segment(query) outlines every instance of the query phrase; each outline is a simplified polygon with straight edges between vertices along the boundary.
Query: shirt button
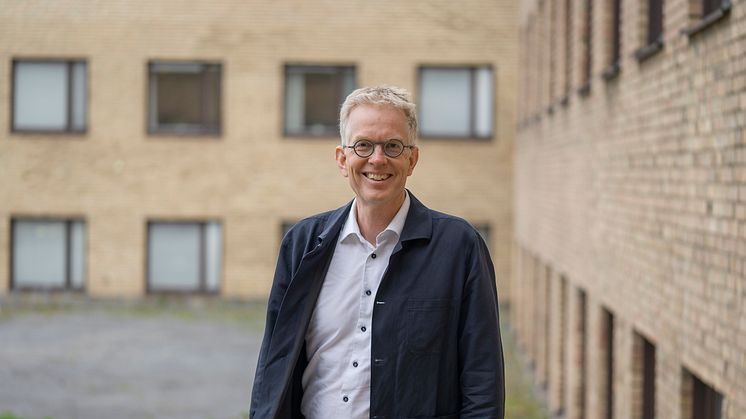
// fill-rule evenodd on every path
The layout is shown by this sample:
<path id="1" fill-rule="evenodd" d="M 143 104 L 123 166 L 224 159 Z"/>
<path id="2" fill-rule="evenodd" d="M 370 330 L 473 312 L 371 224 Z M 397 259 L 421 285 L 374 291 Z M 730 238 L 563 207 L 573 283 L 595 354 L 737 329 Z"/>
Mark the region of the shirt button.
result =
<path id="1" fill-rule="evenodd" d="M 343 397 L 343 402 L 345 402 L 345 403 L 349 401 L 349 398 L 346 396 Z"/>
<path id="2" fill-rule="evenodd" d="M 352 366 L 353 364 L 353 367 L 357 368 L 359 364 L 358 363 L 357 361 L 353 361 Z"/>
<path id="3" fill-rule="evenodd" d="M 374 260 L 377 256 L 374 252 L 371 256 Z"/>
<path id="4" fill-rule="evenodd" d="M 369 296 L 372 294 L 371 290 L 366 290 L 365 293 L 368 297 Z"/>
<path id="5" fill-rule="evenodd" d="M 363 326 L 359 329 L 363 332 L 364 332 L 368 329 L 364 326 Z"/>

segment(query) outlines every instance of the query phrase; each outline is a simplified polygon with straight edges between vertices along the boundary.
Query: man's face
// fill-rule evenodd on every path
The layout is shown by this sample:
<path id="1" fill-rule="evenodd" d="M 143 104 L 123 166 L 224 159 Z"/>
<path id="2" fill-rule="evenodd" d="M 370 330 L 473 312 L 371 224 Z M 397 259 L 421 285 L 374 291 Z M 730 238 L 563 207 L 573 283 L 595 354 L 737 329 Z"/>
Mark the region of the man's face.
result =
<path id="1" fill-rule="evenodd" d="M 336 159 L 343 176 L 347 177 L 352 188 L 358 199 L 358 205 L 384 210 L 397 211 L 403 200 L 407 177 L 412 174 L 418 159 L 418 148 L 406 149 L 398 158 L 392 158 L 385 155 L 382 146 L 376 145 L 372 155 L 366 158 L 361 158 L 350 148 L 336 147 Z M 402 141 L 405 145 L 409 145 L 407 121 L 403 111 L 390 106 L 361 105 L 354 108 L 349 115 L 347 129 L 348 145 L 352 145 L 359 140 L 369 140 L 375 142 L 383 142 L 394 139 Z"/>

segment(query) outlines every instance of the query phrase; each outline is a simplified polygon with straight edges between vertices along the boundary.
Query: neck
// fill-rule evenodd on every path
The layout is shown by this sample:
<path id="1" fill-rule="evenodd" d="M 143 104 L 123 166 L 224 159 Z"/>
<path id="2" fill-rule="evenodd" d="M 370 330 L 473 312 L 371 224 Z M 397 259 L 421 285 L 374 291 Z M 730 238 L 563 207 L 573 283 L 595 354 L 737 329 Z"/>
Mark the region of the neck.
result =
<path id="1" fill-rule="evenodd" d="M 401 207 L 405 199 L 405 192 L 403 192 L 400 198 L 394 204 L 375 206 L 365 205 L 356 199 L 357 222 L 361 233 L 368 242 L 374 245 L 376 244 L 376 238 L 390 223 Z"/>

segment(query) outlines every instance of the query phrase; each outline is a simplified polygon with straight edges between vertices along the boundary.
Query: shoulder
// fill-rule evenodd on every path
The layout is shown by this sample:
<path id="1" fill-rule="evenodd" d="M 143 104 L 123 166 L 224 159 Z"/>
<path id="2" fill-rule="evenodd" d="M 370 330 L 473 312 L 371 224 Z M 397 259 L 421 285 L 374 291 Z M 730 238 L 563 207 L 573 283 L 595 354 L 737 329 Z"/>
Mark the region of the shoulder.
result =
<path id="1" fill-rule="evenodd" d="M 457 240 L 463 243 L 475 244 L 482 241 L 481 236 L 477 230 L 467 221 L 460 217 L 433 210 L 429 210 L 433 221 L 433 238 L 445 238 Z"/>

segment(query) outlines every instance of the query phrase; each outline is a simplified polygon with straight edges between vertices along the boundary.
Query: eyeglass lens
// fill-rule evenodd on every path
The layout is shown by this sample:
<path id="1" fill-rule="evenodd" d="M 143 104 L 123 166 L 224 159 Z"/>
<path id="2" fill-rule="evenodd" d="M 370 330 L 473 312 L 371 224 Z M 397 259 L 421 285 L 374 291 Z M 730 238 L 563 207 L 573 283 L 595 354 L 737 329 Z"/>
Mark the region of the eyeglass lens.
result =
<path id="1" fill-rule="evenodd" d="M 372 155 L 375 149 L 375 145 L 379 144 L 382 146 L 384 154 L 389 157 L 395 158 L 402 154 L 404 147 L 403 143 L 398 140 L 390 140 L 386 142 L 374 142 L 366 140 L 360 140 L 355 142 L 352 148 L 359 157 L 368 157 Z"/>

